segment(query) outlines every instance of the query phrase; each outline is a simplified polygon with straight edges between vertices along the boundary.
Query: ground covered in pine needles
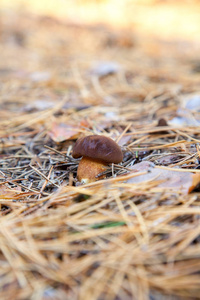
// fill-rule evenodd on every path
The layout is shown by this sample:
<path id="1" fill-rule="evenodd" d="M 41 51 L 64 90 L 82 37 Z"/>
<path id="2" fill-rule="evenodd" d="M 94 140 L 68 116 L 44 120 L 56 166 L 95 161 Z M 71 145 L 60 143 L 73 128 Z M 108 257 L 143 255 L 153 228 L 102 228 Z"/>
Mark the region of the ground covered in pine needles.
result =
<path id="1" fill-rule="evenodd" d="M 200 299 L 200 195 L 199 191 L 200 173 L 199 167 L 200 153 L 199 145 L 200 139 L 200 44 L 182 39 L 168 40 L 139 33 L 133 29 L 121 29 L 99 24 L 88 25 L 20 11 L 15 12 L 4 8 L 1 12 L 0 27 L 0 183 L 0 299 L 32 299 L 36 300 L 61 299 L 117 299 L 153 300 L 168 299 Z M 123 148 L 124 160 L 118 165 L 110 165 L 106 172 L 107 178 L 83 186 L 77 181 L 76 174 L 79 161 L 71 156 L 73 146 L 77 138 L 97 133 L 113 138 Z"/>

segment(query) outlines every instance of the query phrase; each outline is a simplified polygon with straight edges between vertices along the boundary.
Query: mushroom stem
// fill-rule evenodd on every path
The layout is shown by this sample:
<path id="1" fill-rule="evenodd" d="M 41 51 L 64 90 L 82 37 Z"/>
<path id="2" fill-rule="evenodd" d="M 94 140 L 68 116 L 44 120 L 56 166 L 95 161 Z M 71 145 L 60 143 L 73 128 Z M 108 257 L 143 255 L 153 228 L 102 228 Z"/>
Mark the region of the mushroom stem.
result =
<path id="1" fill-rule="evenodd" d="M 84 156 L 81 160 L 78 167 L 77 173 L 77 177 L 80 182 L 84 183 L 88 183 L 93 182 L 97 180 L 102 179 L 106 177 L 106 175 L 103 175 L 97 178 L 95 177 L 99 174 L 105 171 L 107 167 L 108 163 L 105 162 L 101 160 L 94 159 L 87 157 Z"/>

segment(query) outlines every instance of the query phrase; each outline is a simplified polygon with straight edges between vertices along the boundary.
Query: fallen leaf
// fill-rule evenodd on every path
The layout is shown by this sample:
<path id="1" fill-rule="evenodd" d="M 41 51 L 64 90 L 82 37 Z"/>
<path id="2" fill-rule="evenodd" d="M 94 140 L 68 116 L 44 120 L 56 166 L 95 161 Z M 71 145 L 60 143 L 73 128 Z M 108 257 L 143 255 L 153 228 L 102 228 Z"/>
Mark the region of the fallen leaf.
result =
<path id="1" fill-rule="evenodd" d="M 22 192 L 21 191 L 21 187 L 18 186 L 12 189 L 9 189 L 5 184 L 1 184 L 3 185 L 0 185 L 0 198 L 2 199 L 6 199 L 15 198 L 16 195 L 17 197 L 18 193 Z"/>
<path id="2" fill-rule="evenodd" d="M 58 123 L 60 124 L 54 123 L 53 124 L 51 129 L 48 133 L 49 135 L 52 139 L 54 141 L 57 143 L 62 142 L 69 139 L 77 139 L 79 136 L 82 130 L 80 126 L 70 125 L 63 123 Z"/>
<path id="3" fill-rule="evenodd" d="M 154 180 L 159 181 L 163 181 L 162 183 L 158 184 L 158 187 L 161 187 L 173 189 L 175 191 L 180 191 L 187 194 L 193 191 L 195 188 L 200 182 L 200 174 L 198 173 L 194 174 L 191 172 L 181 172 L 164 169 L 157 168 L 153 163 L 148 161 L 143 161 L 145 162 L 138 163 L 131 167 L 128 168 L 131 169 L 135 172 L 140 172 L 145 171 L 149 172 L 146 174 L 131 178 L 126 181 L 128 183 L 132 183 L 136 184 L 141 183 L 145 181 L 152 181 Z"/>
<path id="4" fill-rule="evenodd" d="M 79 122 L 79 126 L 85 128 L 91 128 L 92 127 L 90 123 L 87 119 L 83 119 Z"/>
<path id="5" fill-rule="evenodd" d="M 121 136 L 123 137 L 119 140 L 118 145 L 121 146 L 127 145 L 130 140 L 132 137 L 130 136 Z"/>

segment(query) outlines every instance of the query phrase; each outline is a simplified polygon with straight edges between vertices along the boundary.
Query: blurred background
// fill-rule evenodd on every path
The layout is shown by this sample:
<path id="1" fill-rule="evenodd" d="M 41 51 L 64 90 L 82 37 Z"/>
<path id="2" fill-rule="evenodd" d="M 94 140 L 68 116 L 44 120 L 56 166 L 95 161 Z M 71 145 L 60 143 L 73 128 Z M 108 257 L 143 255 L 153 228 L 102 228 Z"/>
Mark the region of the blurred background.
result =
<path id="1" fill-rule="evenodd" d="M 43 14 L 58 17 L 73 23 L 86 23 L 84 24 L 105 23 L 111 25 L 111 26 L 127 28 L 139 31 L 147 35 L 151 34 L 163 38 L 177 38 L 182 39 L 186 38 L 190 40 L 195 38 L 199 44 L 200 28 L 200 2 L 192 0 L 178 0 L 174 1 L 162 0 L 41 0 L 0 0 L 0 8 L 2 12 L 15 11 L 30 11 L 36 14 Z M 12 15 L 10 15 L 10 21 L 12 21 Z"/>
<path id="2" fill-rule="evenodd" d="M 2 89 L 2 101 L 8 109 L 8 103 L 17 102 L 23 104 L 29 97 L 29 101 L 45 101 L 57 101 L 68 93 L 68 99 L 73 105 L 80 100 L 87 105 L 101 103 L 122 105 L 133 98 L 143 101 L 149 93 L 154 93 L 157 88 L 167 88 L 191 92 L 199 90 L 200 54 L 200 1 L 188 0 L 168 1 L 164 0 L 43 0 L 0 0 L 0 75 L 4 83 L 4 92 Z M 113 73 L 117 74 L 116 78 L 107 76 L 104 81 L 104 76 Z M 119 82 L 122 87 L 118 92 Z M 96 62 L 102 65 L 96 66 Z"/>

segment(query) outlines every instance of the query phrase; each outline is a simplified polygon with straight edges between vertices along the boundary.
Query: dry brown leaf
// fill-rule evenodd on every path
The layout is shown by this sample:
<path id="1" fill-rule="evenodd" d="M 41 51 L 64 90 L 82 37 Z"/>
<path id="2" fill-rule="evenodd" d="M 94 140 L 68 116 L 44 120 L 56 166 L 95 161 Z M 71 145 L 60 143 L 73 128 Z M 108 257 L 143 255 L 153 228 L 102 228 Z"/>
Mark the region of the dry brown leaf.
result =
<path id="1" fill-rule="evenodd" d="M 156 168 L 156 167 L 153 163 L 148 161 L 145 161 L 128 168 L 136 172 L 146 171 L 148 172 L 147 174 L 136 177 L 131 178 L 127 180 L 127 183 L 140 183 L 146 181 L 156 180 L 156 181 L 160 180 L 164 182 L 157 185 L 161 187 L 173 189 L 176 191 L 180 191 L 184 193 L 191 193 L 200 182 L 200 173 L 194 174 L 191 172 L 183 172 L 174 171 Z"/>
<path id="2" fill-rule="evenodd" d="M 127 144 L 131 139 L 131 136 L 122 136 L 119 141 L 118 144 L 118 145 L 123 146 Z"/>
<path id="3" fill-rule="evenodd" d="M 69 139 L 76 139 L 79 137 L 81 130 L 80 126 L 70 125 L 63 123 L 58 123 L 60 124 L 54 123 L 52 125 L 51 131 L 49 131 L 49 134 L 53 141 L 58 142 L 56 143 L 62 142 Z"/>
<path id="4" fill-rule="evenodd" d="M 21 191 L 21 187 L 18 186 L 13 189 L 13 190 L 8 188 L 5 184 L 4 185 L 0 185 L 0 198 L 5 199 L 9 198 L 13 198 L 18 195 L 18 193 L 22 192 Z"/>
<path id="5" fill-rule="evenodd" d="M 90 122 L 86 119 L 82 119 L 79 123 L 79 126 L 83 128 L 91 128 L 91 126 Z"/>

